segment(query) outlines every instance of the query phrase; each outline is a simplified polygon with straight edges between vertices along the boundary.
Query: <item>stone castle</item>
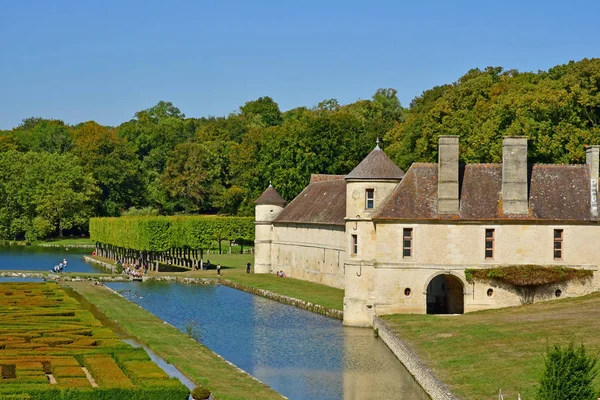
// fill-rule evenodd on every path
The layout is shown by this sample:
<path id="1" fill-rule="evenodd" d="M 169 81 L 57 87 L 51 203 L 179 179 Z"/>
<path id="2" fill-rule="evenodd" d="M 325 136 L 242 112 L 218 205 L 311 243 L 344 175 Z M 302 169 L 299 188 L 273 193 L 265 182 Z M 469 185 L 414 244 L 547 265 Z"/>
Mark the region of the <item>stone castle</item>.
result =
<path id="1" fill-rule="evenodd" d="M 439 141 L 438 164 L 414 163 L 405 174 L 378 146 L 347 175 L 313 175 L 308 186 L 286 206 L 285 201 L 271 185 L 256 201 L 255 273 L 268 273 L 283 270 L 288 276 L 344 289 L 344 324 L 354 326 L 372 326 L 373 316 L 394 313 L 459 313 L 522 304 L 522 295 L 513 287 L 490 282 L 466 281 L 465 270 L 519 265 L 562 266 L 592 270 L 593 277 L 583 282 L 573 281 L 547 285 L 536 295 L 538 300 L 582 295 L 600 289 L 597 267 L 600 260 L 600 235 L 597 200 L 600 154 L 600 146 L 586 147 L 586 165 L 527 164 L 527 138 L 506 136 L 503 140 L 503 160 L 501 164 L 459 164 L 459 140 L 457 136 L 440 136 Z"/>

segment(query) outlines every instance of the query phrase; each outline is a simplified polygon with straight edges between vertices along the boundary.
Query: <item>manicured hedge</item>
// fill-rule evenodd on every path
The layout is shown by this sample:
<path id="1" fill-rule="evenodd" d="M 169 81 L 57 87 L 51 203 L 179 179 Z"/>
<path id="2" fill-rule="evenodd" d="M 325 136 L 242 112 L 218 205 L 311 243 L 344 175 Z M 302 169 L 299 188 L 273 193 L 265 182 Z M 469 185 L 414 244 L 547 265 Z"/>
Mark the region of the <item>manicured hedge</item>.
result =
<path id="1" fill-rule="evenodd" d="M 180 382 L 171 378 L 154 363 L 143 349 L 137 349 L 117 338 L 112 330 L 105 327 L 75 300 L 69 297 L 54 283 L 0 283 L 0 377 L 0 399 L 83 400 L 149 400 L 186 399 L 190 391 Z M 81 366 L 86 366 L 99 387 L 93 388 Z M 46 377 L 47 372 L 53 374 L 58 384 L 52 386 Z"/>
<path id="2" fill-rule="evenodd" d="M 250 217 L 191 216 L 183 217 L 130 217 L 108 218 L 91 218 L 90 223 L 90 235 L 93 240 L 101 243 L 134 250 L 162 252 L 172 248 L 187 248 L 197 250 L 209 248 L 216 240 L 240 240 L 254 241 L 254 219 Z"/>

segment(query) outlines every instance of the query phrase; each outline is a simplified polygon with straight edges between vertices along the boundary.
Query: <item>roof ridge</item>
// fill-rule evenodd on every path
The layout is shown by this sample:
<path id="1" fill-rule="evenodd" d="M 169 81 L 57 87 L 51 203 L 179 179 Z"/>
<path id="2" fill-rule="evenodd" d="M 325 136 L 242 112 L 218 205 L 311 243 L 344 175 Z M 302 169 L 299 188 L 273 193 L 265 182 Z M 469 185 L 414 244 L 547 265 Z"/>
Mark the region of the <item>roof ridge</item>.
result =
<path id="1" fill-rule="evenodd" d="M 532 167 L 538 167 L 536 166 L 543 167 L 558 167 L 577 168 L 583 168 L 587 167 L 587 164 L 563 164 L 543 163 L 536 163 L 532 165 L 534 166 Z"/>
<path id="2" fill-rule="evenodd" d="M 380 179 L 401 180 L 405 174 L 389 157 L 385 152 L 378 147 L 376 147 L 344 178 L 347 179 L 353 179 L 376 180 Z"/>

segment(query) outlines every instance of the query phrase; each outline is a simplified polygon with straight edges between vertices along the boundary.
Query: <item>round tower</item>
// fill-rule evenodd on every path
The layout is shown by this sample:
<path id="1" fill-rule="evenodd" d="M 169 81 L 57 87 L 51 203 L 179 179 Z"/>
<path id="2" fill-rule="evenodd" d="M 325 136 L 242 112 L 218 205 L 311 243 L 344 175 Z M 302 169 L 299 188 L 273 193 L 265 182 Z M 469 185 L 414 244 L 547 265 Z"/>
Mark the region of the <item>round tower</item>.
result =
<path id="1" fill-rule="evenodd" d="M 286 202 L 274 188 L 270 185 L 255 202 L 255 260 L 254 273 L 272 273 L 271 261 L 272 257 L 271 251 L 272 235 L 272 223 L 283 210 Z"/>
<path id="2" fill-rule="evenodd" d="M 376 239 L 377 233 L 372 219 L 384 204 L 403 178 L 405 173 L 380 149 L 378 141 L 376 147 L 345 177 L 346 183 L 346 226 L 347 256 L 345 267 L 344 324 L 354 326 L 372 326 L 373 316 L 375 312 L 376 290 L 375 279 Z"/>

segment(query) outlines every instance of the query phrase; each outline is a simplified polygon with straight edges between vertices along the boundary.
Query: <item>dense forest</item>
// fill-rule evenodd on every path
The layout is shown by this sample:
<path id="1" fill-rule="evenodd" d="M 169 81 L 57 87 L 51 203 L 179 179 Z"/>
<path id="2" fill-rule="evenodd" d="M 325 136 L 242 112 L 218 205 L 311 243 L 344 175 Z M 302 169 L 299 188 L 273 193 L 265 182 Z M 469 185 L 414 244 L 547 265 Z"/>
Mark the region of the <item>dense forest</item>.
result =
<path id="1" fill-rule="evenodd" d="M 414 161 L 435 161 L 437 157 L 437 137 L 446 133 L 461 136 L 460 158 L 464 162 L 498 162 L 501 158 L 501 136 L 524 135 L 530 138 L 529 156 L 532 161 L 550 163 L 580 163 L 585 161 L 584 144 L 600 144 L 600 59 L 585 59 L 534 73 L 492 67 L 470 70 L 456 82 L 426 90 L 406 108 L 399 103 L 396 89 L 378 89 L 371 99 L 341 106 L 335 99 L 325 100 L 312 108 L 300 107 L 283 112 L 272 98 L 264 97 L 248 102 L 226 117 L 187 118 L 173 103 L 162 101 L 150 108 L 137 112 L 132 119 L 113 128 L 90 121 L 71 126 L 59 120 L 31 118 L 9 131 L 0 131 L 0 239 L 34 239 L 70 232 L 86 232 L 89 218 L 93 216 L 203 214 L 252 215 L 254 201 L 271 181 L 284 198 L 291 200 L 307 183 L 311 173 L 346 174 L 374 147 L 376 138 L 381 138 L 384 150 L 406 171 Z"/>

